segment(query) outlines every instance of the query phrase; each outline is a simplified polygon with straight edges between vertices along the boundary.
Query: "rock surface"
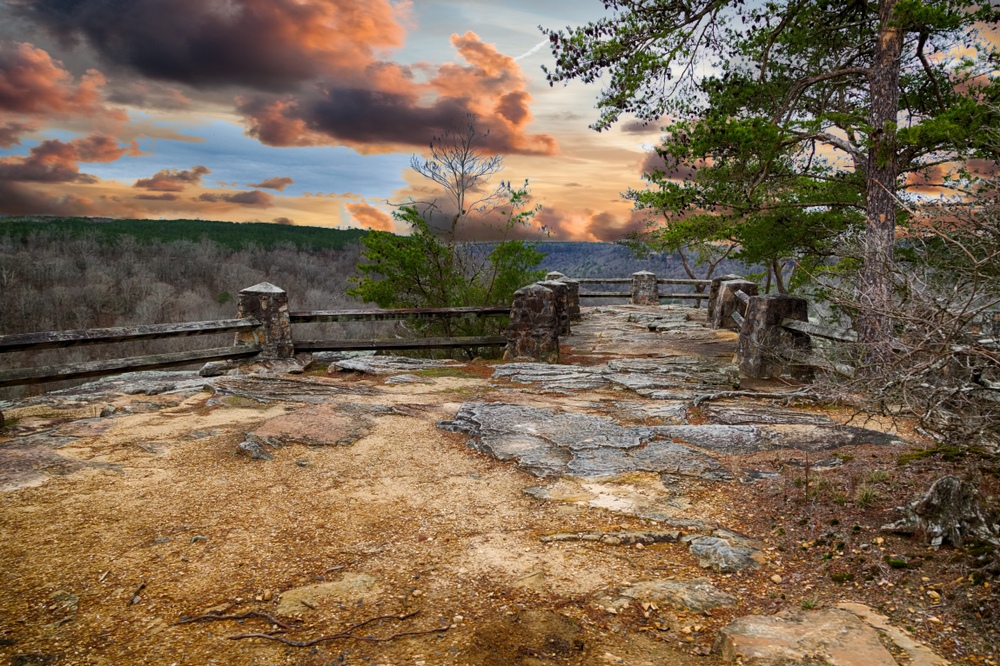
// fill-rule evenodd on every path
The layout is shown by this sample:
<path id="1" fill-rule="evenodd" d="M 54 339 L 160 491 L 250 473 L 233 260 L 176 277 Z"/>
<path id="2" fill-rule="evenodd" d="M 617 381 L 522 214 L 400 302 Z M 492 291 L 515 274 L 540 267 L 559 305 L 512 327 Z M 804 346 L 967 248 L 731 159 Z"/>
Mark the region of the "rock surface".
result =
<path id="1" fill-rule="evenodd" d="M 698 537 L 690 541 L 689 550 L 698 560 L 700 567 L 723 573 L 729 573 L 748 568 L 759 568 L 764 561 L 762 553 L 756 548 L 741 540 L 716 536 Z"/>
<path id="2" fill-rule="evenodd" d="M 716 647 L 724 661 L 731 662 L 756 658 L 756 663 L 771 664 L 819 663 L 834 666 L 898 666 L 891 654 L 881 643 L 875 630 L 847 611 L 830 609 L 817 611 L 788 611 L 771 616 L 747 616 L 738 619 L 721 631 Z"/>
<path id="3" fill-rule="evenodd" d="M 447 367 L 464 367 L 464 364 L 448 359 L 441 360 L 388 356 L 366 356 L 335 361 L 335 365 L 339 370 L 360 372 L 368 374 L 392 374 L 417 370 L 437 369 Z"/>
<path id="4" fill-rule="evenodd" d="M 695 612 L 701 612 L 719 608 L 734 608 L 737 604 L 737 598 L 715 587 L 705 578 L 671 581 L 654 580 L 638 581 L 620 591 L 621 595 L 643 602 L 666 603 L 680 610 Z"/>
<path id="5" fill-rule="evenodd" d="M 500 460 L 515 460 L 521 469 L 539 477 L 557 476 L 562 474 L 589 477 L 617 474 L 626 471 L 657 472 L 668 469 L 680 474 L 699 475 L 724 471 L 722 466 L 708 455 L 681 444 L 660 440 L 652 429 L 643 427 L 631 428 L 620 426 L 603 417 L 574 413 L 556 413 L 550 410 L 505 403 L 464 403 L 454 420 L 438 421 L 439 428 L 455 432 L 463 432 L 472 437 L 475 448 Z"/>
<path id="6" fill-rule="evenodd" d="M 321 611 L 328 612 L 331 601 L 356 604 L 367 593 L 373 593 L 378 591 L 377 581 L 373 576 L 361 573 L 347 573 L 337 581 L 320 583 L 294 588 L 282 593 L 276 611 L 278 615 L 288 616 L 313 613 Z"/>

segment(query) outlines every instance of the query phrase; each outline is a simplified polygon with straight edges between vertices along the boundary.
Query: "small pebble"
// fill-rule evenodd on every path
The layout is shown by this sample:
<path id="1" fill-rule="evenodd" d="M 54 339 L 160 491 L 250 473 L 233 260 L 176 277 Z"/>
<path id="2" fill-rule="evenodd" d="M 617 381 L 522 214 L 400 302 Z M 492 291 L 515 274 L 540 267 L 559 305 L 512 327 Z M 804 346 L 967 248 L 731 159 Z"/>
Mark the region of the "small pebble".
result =
<path id="1" fill-rule="evenodd" d="M 780 584 L 783 580 L 781 576 L 777 574 L 775 574 L 770 577 L 771 581 L 777 584 Z"/>

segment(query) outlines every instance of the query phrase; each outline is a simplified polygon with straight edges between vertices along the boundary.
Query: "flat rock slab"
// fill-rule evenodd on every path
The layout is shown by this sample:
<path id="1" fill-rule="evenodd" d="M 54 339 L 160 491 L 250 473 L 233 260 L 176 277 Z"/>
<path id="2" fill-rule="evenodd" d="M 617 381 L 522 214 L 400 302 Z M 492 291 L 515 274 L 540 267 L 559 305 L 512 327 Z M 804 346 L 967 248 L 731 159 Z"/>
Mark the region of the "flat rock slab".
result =
<path id="1" fill-rule="evenodd" d="M 693 612 L 701 612 L 719 608 L 734 608 L 738 602 L 737 598 L 713 586 L 707 577 L 699 579 L 671 581 L 656 580 L 638 581 L 620 590 L 619 594 L 641 602 L 666 603 L 677 609 Z"/>
<path id="2" fill-rule="evenodd" d="M 889 623 L 889 618 L 878 613 L 869 607 L 862 604 L 847 602 L 837 603 L 837 608 L 852 613 L 871 627 L 881 632 L 898 647 L 906 652 L 910 660 L 909 666 L 948 666 L 949 662 L 938 655 L 924 645 L 912 639 L 909 635 Z"/>
<path id="3" fill-rule="evenodd" d="M 621 530 L 623 531 L 604 532 L 595 531 L 574 533 L 559 533 L 540 536 L 538 540 L 544 543 L 561 542 L 576 542 L 580 541 L 599 542 L 608 545 L 630 545 L 639 544 L 650 545 L 658 543 L 674 543 L 680 539 L 681 533 L 676 531 Z"/>
<path id="4" fill-rule="evenodd" d="M 322 611 L 328 613 L 330 602 L 342 602 L 355 604 L 367 594 L 377 593 L 380 589 L 374 576 L 362 573 L 347 573 L 337 581 L 314 584 L 291 589 L 282 593 L 276 611 L 278 616 L 289 616 L 297 614 L 308 614 Z"/>
<path id="5" fill-rule="evenodd" d="M 725 662 L 754 659 L 763 664 L 824 663 L 834 666 L 899 666 L 880 641 L 876 631 L 853 614 L 844 610 L 831 609 L 816 611 L 787 611 L 771 616 L 747 616 L 738 619 L 721 631 L 716 647 Z"/>
<path id="6" fill-rule="evenodd" d="M 546 389 L 581 390 L 591 390 L 612 386 L 618 386 L 636 391 L 666 389 L 713 393 L 725 388 L 735 388 L 739 386 L 739 378 L 732 367 L 718 367 L 703 361 L 697 361 L 689 357 L 675 357 L 679 362 L 673 362 L 669 359 L 632 359 L 610 362 L 605 366 L 589 366 L 555 365 L 540 363 L 512 363 L 496 367 L 493 376 L 497 378 L 506 378 L 514 382 L 536 384 Z"/>
<path id="7" fill-rule="evenodd" d="M 807 451 L 826 451 L 848 446 L 854 446 L 866 444 L 887 445 L 900 442 L 894 436 L 872 430 L 852 426 L 830 425 L 826 426 L 787 424 L 761 425 L 710 425 L 669 425 L 651 427 L 659 436 L 681 441 L 692 446 L 726 455 L 745 455 L 776 449 L 793 449 Z"/>
<path id="8" fill-rule="evenodd" d="M 0 492 L 41 485 L 51 475 L 64 476 L 86 468 L 102 469 L 123 473 L 120 465 L 68 457 L 59 454 L 56 450 L 77 440 L 71 438 L 34 434 L 0 442 Z"/>
<path id="9" fill-rule="evenodd" d="M 249 440 L 256 438 L 268 444 L 274 439 L 278 445 L 299 444 L 312 447 L 333 446 L 348 446 L 371 433 L 375 417 L 396 413 L 391 408 L 377 405 L 356 405 L 348 403 L 329 403 L 303 408 L 269 420 L 247 435 Z"/>
<path id="10" fill-rule="evenodd" d="M 588 414 L 558 413 L 551 410 L 506 403 L 464 403 L 454 420 L 440 420 L 437 427 L 454 432 L 463 432 L 473 438 L 470 443 L 478 450 L 501 460 L 513 460 L 524 471 L 540 477 L 568 474 L 581 477 L 607 476 L 629 471 L 658 472 L 668 470 L 682 474 L 697 475 L 726 471 L 713 457 L 681 444 L 659 440 L 653 428 L 620 426 L 605 418 Z"/>
<path id="11" fill-rule="evenodd" d="M 321 404 L 336 396 L 353 395 L 376 395 L 378 391 L 367 387 L 347 386 L 308 379 L 263 378 L 247 377 L 227 377 L 216 379 L 211 387 L 217 396 L 234 396 L 247 398 L 265 403 L 285 401 Z"/>
<path id="12" fill-rule="evenodd" d="M 368 374 L 394 374 L 408 371 L 433 369 L 465 367 L 466 365 L 449 359 L 439 360 L 389 356 L 368 356 L 335 361 L 335 365 L 339 370 L 360 372 Z"/>
<path id="13" fill-rule="evenodd" d="M 730 573 L 749 568 L 758 568 L 766 561 L 762 553 L 756 548 L 741 540 L 723 538 L 719 536 L 698 537 L 690 541 L 689 550 L 698 560 L 700 567 L 721 573 Z"/>
<path id="14" fill-rule="evenodd" d="M 416 376 L 412 374 L 403 374 L 387 378 L 384 384 L 391 385 L 429 384 L 434 384 L 433 380 Z"/>

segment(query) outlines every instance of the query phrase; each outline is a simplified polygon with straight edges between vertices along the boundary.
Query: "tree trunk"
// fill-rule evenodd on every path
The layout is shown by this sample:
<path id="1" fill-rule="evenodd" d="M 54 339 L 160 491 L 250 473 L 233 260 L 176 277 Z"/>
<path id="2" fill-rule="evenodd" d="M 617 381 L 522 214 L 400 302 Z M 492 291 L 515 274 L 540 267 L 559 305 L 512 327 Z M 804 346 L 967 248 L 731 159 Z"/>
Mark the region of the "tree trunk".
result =
<path id="1" fill-rule="evenodd" d="M 896 127 L 898 111 L 900 63 L 904 32 L 890 23 L 897 0 L 879 0 L 879 30 L 870 77 L 871 102 L 870 119 L 873 130 L 867 162 L 866 181 L 866 239 L 858 324 L 859 341 L 866 346 L 866 361 L 873 369 L 890 361 L 893 326 L 889 313 L 892 302 L 890 272 L 893 260 L 896 217 L 896 181 L 898 174 Z"/>

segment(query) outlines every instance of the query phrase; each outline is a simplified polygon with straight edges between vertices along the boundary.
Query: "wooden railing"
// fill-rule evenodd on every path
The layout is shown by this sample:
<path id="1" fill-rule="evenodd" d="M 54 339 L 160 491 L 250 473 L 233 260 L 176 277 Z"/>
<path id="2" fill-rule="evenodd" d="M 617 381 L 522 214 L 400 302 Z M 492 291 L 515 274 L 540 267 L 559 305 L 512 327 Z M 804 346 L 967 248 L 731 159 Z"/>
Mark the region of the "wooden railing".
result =
<path id="1" fill-rule="evenodd" d="M 655 278 L 656 285 L 684 285 L 702 288 L 712 286 L 712 280 L 708 280 L 669 278 Z M 630 278 L 568 278 L 582 285 L 589 284 L 627 284 L 632 286 L 636 279 L 634 275 Z M 583 291 L 579 294 L 581 298 L 632 298 L 635 289 L 628 291 Z M 676 300 L 705 300 L 710 298 L 709 293 L 687 292 L 681 293 L 657 293 L 659 299 Z"/>
<path id="2" fill-rule="evenodd" d="M 510 316 L 510 307 L 465 307 L 432 309 L 284 311 L 285 322 L 278 321 L 278 328 L 272 330 L 274 310 L 253 316 L 244 315 L 244 298 L 248 304 L 263 293 L 270 297 L 286 298 L 283 291 L 268 285 L 274 291 L 256 292 L 253 287 L 240 293 L 240 318 L 236 319 L 32 333 L 0 336 L 0 354 L 171 338 L 236 333 L 236 343 L 232 346 L 67 364 L 22 368 L 0 371 L 0 387 L 7 387 L 106 376 L 142 370 L 161 369 L 214 361 L 225 361 L 255 357 L 266 351 L 265 345 L 254 338 L 266 339 L 273 336 L 276 329 L 291 342 L 295 352 L 464 348 L 504 346 L 505 338 L 498 336 L 396 339 L 294 341 L 291 336 L 291 323 L 359 322 L 381 322 L 411 320 L 472 319 Z"/>

